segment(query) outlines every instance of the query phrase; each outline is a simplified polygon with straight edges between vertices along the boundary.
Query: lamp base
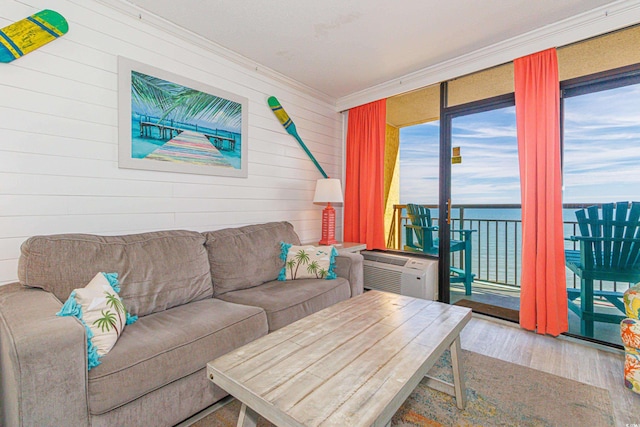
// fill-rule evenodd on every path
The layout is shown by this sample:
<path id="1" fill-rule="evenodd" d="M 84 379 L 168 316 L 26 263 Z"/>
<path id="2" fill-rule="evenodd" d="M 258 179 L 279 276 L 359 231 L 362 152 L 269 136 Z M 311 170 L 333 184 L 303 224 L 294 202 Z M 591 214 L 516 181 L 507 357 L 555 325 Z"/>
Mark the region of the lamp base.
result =
<path id="1" fill-rule="evenodd" d="M 327 206 L 323 211 L 322 216 L 322 237 L 318 244 L 322 245 L 331 245 L 339 242 L 335 239 L 335 210 L 329 202 Z"/>

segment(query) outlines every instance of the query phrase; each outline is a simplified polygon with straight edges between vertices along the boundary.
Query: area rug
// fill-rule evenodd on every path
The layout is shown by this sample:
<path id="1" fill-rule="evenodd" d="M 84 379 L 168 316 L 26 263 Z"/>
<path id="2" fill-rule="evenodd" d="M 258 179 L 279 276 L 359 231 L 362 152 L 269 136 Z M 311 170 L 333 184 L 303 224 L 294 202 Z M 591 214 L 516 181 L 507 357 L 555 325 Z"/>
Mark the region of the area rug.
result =
<path id="1" fill-rule="evenodd" d="M 471 308 L 475 312 L 493 317 L 511 321 L 519 324 L 519 311 L 507 308 L 471 300 L 466 299 L 462 299 L 455 302 L 454 305 L 456 305 Z"/>
<path id="2" fill-rule="evenodd" d="M 468 402 L 465 410 L 460 410 L 456 407 L 455 398 L 427 387 L 424 380 L 403 404 L 392 419 L 391 425 L 400 427 L 415 426 L 484 426 L 560 426 L 564 427 L 579 426 L 614 426 L 615 422 L 611 400 L 607 390 L 596 387 L 468 351 L 463 350 L 463 356 Z M 235 400 L 192 425 L 196 427 L 232 427 L 236 425 L 240 403 Z M 428 374 L 452 383 L 449 353 L 445 353 Z M 273 425 L 260 417 L 257 427 L 269 427 Z"/>

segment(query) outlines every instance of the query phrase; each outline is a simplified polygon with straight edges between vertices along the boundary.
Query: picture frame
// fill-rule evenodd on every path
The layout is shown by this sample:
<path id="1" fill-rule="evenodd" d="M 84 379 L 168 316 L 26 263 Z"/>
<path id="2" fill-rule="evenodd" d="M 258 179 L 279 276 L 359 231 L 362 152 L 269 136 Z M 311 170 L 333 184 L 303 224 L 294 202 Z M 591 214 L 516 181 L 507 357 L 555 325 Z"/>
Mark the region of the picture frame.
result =
<path id="1" fill-rule="evenodd" d="M 247 178 L 248 174 L 247 168 L 248 102 L 246 98 L 206 84 L 180 76 L 158 68 L 118 56 L 118 166 L 122 168 Z"/>

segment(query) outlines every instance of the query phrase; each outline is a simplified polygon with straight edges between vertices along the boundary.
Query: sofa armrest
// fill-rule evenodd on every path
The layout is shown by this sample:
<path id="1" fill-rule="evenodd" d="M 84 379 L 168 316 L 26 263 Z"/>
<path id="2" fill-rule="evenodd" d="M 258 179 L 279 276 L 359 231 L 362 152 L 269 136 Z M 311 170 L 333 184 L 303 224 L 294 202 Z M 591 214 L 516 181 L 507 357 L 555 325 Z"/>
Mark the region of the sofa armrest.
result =
<path id="1" fill-rule="evenodd" d="M 358 253 L 343 253 L 335 258 L 336 262 L 335 271 L 337 276 L 345 278 L 349 281 L 351 289 L 351 297 L 354 297 L 363 293 L 363 256 Z"/>
<path id="2" fill-rule="evenodd" d="M 11 426 L 58 425 L 89 426 L 87 395 L 87 344 L 84 326 L 74 317 L 60 317 L 56 316 L 62 305 L 54 295 L 41 289 L 23 287 L 18 283 L 0 286 L 0 366 L 1 370 L 0 391 L 2 414 L 2 425 Z"/>

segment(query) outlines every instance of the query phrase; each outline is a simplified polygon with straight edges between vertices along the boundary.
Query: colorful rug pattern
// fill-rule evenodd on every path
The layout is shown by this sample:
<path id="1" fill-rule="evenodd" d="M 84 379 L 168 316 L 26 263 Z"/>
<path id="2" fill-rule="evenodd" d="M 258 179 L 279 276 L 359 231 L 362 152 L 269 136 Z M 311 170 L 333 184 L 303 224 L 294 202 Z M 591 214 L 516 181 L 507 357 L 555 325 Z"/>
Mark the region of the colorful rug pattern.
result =
<path id="1" fill-rule="evenodd" d="M 597 426 L 601 427 L 615 426 L 612 404 L 607 390 L 596 387 L 468 351 L 463 351 L 463 355 L 468 402 L 465 410 L 459 410 L 456 406 L 455 398 L 427 387 L 423 380 L 392 418 L 392 426 L 404 427 L 427 426 L 431 427 L 450 426 L 525 426 L 548 427 L 554 426 L 571 427 Z M 195 423 L 193 427 L 235 427 L 241 403 L 235 400 L 214 413 Z M 452 378 L 449 355 L 446 351 L 429 375 L 451 382 Z M 273 425 L 260 417 L 257 427 L 269 427 Z"/>
<path id="2" fill-rule="evenodd" d="M 203 134 L 191 131 L 184 131 L 164 144 L 160 147 L 149 154 L 145 158 L 149 159 L 172 162 L 193 164 L 222 167 L 233 167 Z"/>

